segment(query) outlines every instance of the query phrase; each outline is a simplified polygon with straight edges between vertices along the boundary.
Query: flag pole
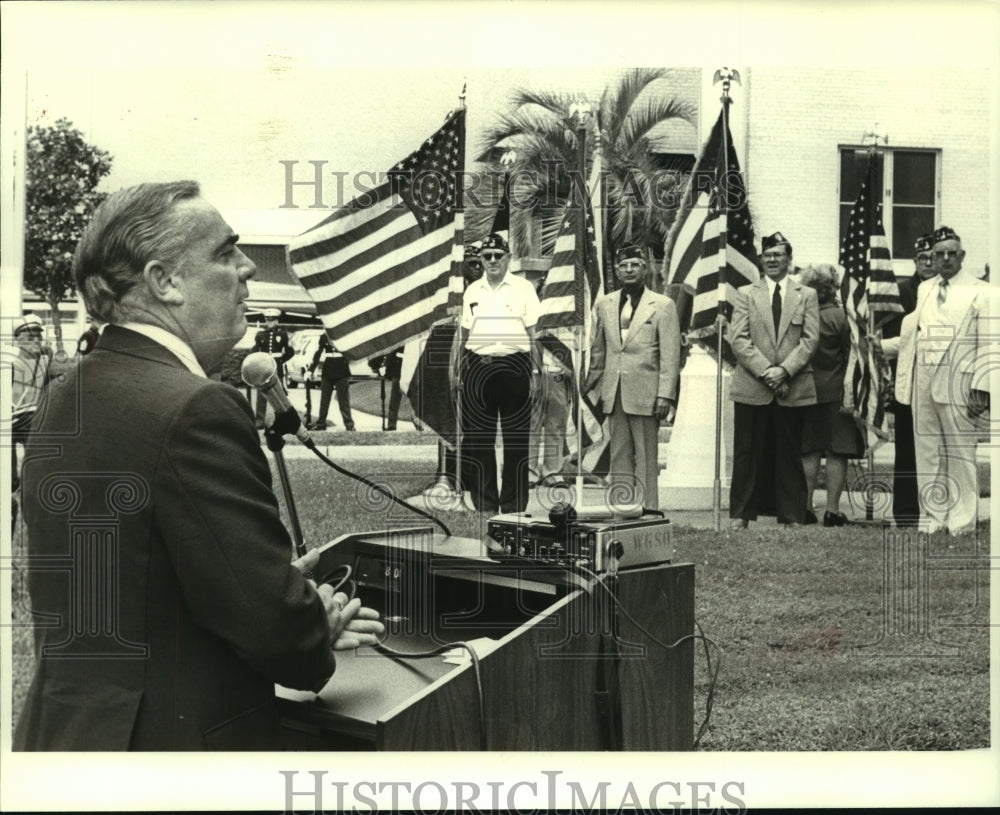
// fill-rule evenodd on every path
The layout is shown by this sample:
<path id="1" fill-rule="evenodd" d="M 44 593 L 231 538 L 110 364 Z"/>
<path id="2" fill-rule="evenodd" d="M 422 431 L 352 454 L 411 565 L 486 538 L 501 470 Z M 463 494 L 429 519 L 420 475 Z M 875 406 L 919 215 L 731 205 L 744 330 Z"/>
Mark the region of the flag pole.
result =
<path id="1" fill-rule="evenodd" d="M 454 356 L 454 368 L 457 386 L 455 394 L 455 476 L 454 480 L 456 496 L 460 502 L 464 499 L 464 485 L 462 481 L 462 448 L 463 444 L 462 427 L 462 365 L 460 341 L 461 337 L 461 304 L 456 319 L 456 328 L 452 342 L 452 352 Z M 459 97 L 460 110 L 466 110 L 466 98 L 467 80 L 464 80 Z M 462 265 L 463 277 L 463 292 L 464 290 L 464 244 Z M 447 456 L 445 456 L 444 471 L 447 476 Z"/>
<path id="2" fill-rule="evenodd" d="M 874 312 L 869 298 L 867 308 L 867 335 L 868 357 L 872 359 L 871 351 L 874 331 Z M 871 431 L 866 425 L 865 430 L 865 440 L 867 451 L 867 460 L 869 479 L 873 479 L 874 471 L 874 445 L 868 444 Z M 872 170 L 877 150 L 878 138 L 877 132 L 873 132 L 874 140 L 869 147 L 869 184 L 868 191 L 871 196 L 873 192 L 871 184 L 873 175 Z M 869 523 L 874 522 L 874 497 L 871 489 L 865 489 L 865 520 Z M 872 274 L 871 263 L 871 250 L 869 245 L 868 272 L 866 285 L 870 287 Z M 873 375 L 876 373 L 869 364 L 869 394 L 872 389 Z M 869 217 L 876 218 L 878 213 L 871 211 Z M 871 227 L 867 233 L 872 233 Z"/>
<path id="3" fill-rule="evenodd" d="M 583 326 L 586 315 L 580 313 L 574 332 L 576 339 L 574 351 L 574 364 L 577 395 L 575 410 L 575 422 L 577 442 L 576 500 L 578 509 L 584 507 L 583 492 L 583 450 L 582 417 L 583 381 L 582 370 L 583 358 L 582 347 L 584 340 Z M 577 201 L 581 211 L 577 219 L 578 231 L 576 238 L 577 263 L 575 273 L 579 278 L 579 270 L 587 268 L 586 254 L 587 248 L 585 216 L 587 188 L 584 181 L 583 189 L 576 187 L 578 193 L 583 200 Z M 586 179 L 586 131 L 589 108 L 581 105 L 578 116 L 577 133 L 578 164 L 582 180 Z M 578 281 L 578 285 L 588 286 L 586 280 Z M 582 304 L 583 298 L 578 295 L 577 302 Z"/>
<path id="4" fill-rule="evenodd" d="M 722 309 L 725 296 L 727 257 L 727 229 L 720 230 L 718 300 L 716 318 L 716 349 L 717 353 L 715 427 L 714 471 L 713 490 L 713 517 L 715 531 L 721 531 L 721 479 L 722 419 L 723 360 L 723 333 L 726 323 Z M 732 81 L 740 82 L 738 71 L 723 68 L 715 73 L 715 83 L 722 82 L 722 93 L 721 97 L 723 125 L 722 130 L 722 149 L 721 178 L 726 180 L 728 172 L 729 130 L 728 122 L 729 106 L 732 102 L 729 92 Z M 714 191 L 719 198 L 720 215 L 726 212 L 727 197 L 721 188 Z"/>
<path id="5" fill-rule="evenodd" d="M 883 141 L 887 144 L 888 136 L 879 132 L 877 121 L 872 130 L 862 135 L 862 143 L 871 136 L 872 142 L 868 147 L 868 165 L 865 184 L 869 198 L 867 205 L 869 222 L 866 229 L 868 236 L 866 286 L 870 287 L 873 275 L 871 237 L 880 216 L 881 200 L 876 206 L 873 182 L 874 161 L 879 151 L 879 142 Z M 873 347 L 875 332 L 875 317 L 870 298 L 866 298 L 867 303 L 865 349 L 865 364 L 868 369 L 869 400 L 872 393 L 880 390 L 881 384 L 878 379 L 879 374 L 874 364 Z M 872 479 L 875 467 L 874 456 L 875 445 L 869 444 L 870 437 L 873 431 L 865 418 L 858 422 L 863 426 L 863 433 L 866 450 L 866 459 L 869 480 Z M 874 517 L 874 495 L 871 489 L 863 489 L 865 501 L 865 521 L 855 520 L 858 524 L 884 525 L 886 521 L 876 521 Z M 856 416 L 860 415 L 856 403 L 853 409 Z"/>

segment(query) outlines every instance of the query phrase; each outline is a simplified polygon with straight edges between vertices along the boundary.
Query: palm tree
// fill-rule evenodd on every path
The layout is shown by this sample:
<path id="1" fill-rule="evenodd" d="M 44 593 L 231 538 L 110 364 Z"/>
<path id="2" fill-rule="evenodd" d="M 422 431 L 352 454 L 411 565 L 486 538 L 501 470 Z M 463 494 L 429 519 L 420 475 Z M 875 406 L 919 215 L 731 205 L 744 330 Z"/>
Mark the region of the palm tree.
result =
<path id="1" fill-rule="evenodd" d="M 673 217 L 673 208 L 653 205 L 653 185 L 661 199 L 671 184 L 681 180 L 659 172 L 650 149 L 651 132 L 668 121 L 682 120 L 694 125 L 696 114 L 695 105 L 665 93 L 671 76 L 669 69 L 637 69 L 626 71 L 615 85 L 607 87 L 594 107 L 596 126 L 585 132 L 588 175 L 592 166 L 596 144 L 600 144 L 606 183 L 608 233 L 612 248 L 635 242 L 646 247 L 652 269 L 652 246 L 662 245 Z M 516 90 L 509 112 L 501 113 L 484 134 L 477 158 L 498 173 L 502 172 L 501 156 L 516 155 L 510 168 L 512 201 L 510 233 L 515 253 L 548 256 L 553 250 L 562 210 L 571 191 L 570 170 L 577 170 L 577 123 L 570 109 L 581 100 L 579 95 L 544 91 Z M 466 227 L 472 235 L 488 229 L 488 214 L 469 212 Z"/>

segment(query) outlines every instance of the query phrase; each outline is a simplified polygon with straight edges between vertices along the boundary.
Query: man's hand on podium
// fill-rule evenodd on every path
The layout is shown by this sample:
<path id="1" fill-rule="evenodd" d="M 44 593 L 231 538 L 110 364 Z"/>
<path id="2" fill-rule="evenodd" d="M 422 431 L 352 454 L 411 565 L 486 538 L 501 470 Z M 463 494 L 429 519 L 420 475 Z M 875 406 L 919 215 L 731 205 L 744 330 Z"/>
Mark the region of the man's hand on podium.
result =
<path id="1" fill-rule="evenodd" d="M 333 646 L 334 650 L 352 650 L 362 646 L 373 646 L 379 643 L 385 629 L 376 610 L 362 606 L 360 599 L 350 600 L 344 592 L 335 592 L 333 586 L 325 583 L 318 586 L 309 576 L 319 563 L 320 554 L 318 549 L 313 549 L 291 563 L 305 575 L 312 586 L 317 589 L 325 608 L 334 642 Z"/>
<path id="2" fill-rule="evenodd" d="M 333 646 L 334 650 L 352 650 L 362 646 L 373 646 L 378 644 L 380 635 L 384 633 L 384 626 L 379 619 L 377 610 L 362 606 L 360 598 L 349 599 L 345 593 L 336 591 L 328 584 L 323 584 L 317 588 L 326 610 L 330 627 L 334 642 Z"/>

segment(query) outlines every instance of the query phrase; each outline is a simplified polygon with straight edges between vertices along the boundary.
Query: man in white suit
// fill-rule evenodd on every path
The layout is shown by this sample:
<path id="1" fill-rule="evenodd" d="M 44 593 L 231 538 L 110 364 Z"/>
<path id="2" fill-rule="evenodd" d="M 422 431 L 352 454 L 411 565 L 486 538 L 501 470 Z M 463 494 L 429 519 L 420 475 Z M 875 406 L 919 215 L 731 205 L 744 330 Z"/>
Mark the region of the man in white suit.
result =
<path id="1" fill-rule="evenodd" d="M 961 268 L 965 256 L 959 236 L 950 227 L 942 226 L 934 232 L 934 263 L 939 275 L 919 285 L 915 310 L 904 318 L 899 338 L 885 342 L 887 355 L 898 351 L 895 395 L 898 402 L 912 406 L 921 525 L 926 531 L 962 534 L 976 530 L 978 486 L 975 456 L 977 435 L 981 432 L 976 423 L 989 407 L 988 366 L 990 305 L 988 284 Z"/>
<path id="2" fill-rule="evenodd" d="M 745 528 L 761 514 L 775 514 L 779 524 L 793 526 L 815 521 L 815 516 L 808 517 L 806 480 L 801 457 L 802 407 L 817 403 L 810 363 L 819 338 L 819 311 L 816 291 L 788 275 L 792 260 L 792 245 L 779 231 L 762 239 L 762 265 L 765 275 L 753 284 L 737 290 L 728 338 L 737 361 L 730 387 L 730 397 L 734 402 L 734 457 L 730 497 L 731 528 Z"/>
<path id="3" fill-rule="evenodd" d="M 672 417 L 675 407 L 680 348 L 679 327 L 675 305 L 671 300 L 646 288 L 646 265 L 641 249 L 633 246 L 620 250 L 616 257 L 616 273 L 622 285 L 621 290 L 605 294 L 595 302 L 589 372 L 584 387 L 585 392 L 596 388 L 604 410 L 609 416 L 612 479 L 627 474 L 636 478 L 643 506 L 650 509 L 658 509 L 658 433 L 660 421 Z"/>

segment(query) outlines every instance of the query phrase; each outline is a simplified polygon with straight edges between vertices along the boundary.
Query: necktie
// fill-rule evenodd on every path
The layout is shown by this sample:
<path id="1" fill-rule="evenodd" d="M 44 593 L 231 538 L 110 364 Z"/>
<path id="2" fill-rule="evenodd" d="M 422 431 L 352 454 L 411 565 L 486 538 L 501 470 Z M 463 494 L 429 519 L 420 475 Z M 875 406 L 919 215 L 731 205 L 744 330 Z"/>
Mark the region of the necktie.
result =
<path id="1" fill-rule="evenodd" d="M 780 323 L 782 306 L 780 292 L 780 283 L 776 284 L 772 299 L 772 314 L 774 323 L 775 335 L 776 337 L 778 332 Z"/>
<path id="2" fill-rule="evenodd" d="M 620 325 L 621 341 L 623 345 L 630 326 L 634 310 L 633 308 L 631 296 L 626 295 L 625 302 L 620 315 Z"/>
<path id="3" fill-rule="evenodd" d="M 946 301 L 949 282 L 947 279 L 942 278 L 940 281 L 938 294 L 937 296 L 938 304 L 943 305 Z"/>

